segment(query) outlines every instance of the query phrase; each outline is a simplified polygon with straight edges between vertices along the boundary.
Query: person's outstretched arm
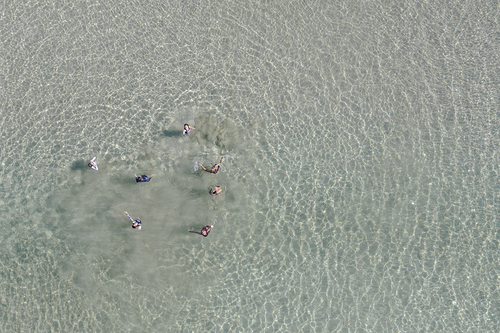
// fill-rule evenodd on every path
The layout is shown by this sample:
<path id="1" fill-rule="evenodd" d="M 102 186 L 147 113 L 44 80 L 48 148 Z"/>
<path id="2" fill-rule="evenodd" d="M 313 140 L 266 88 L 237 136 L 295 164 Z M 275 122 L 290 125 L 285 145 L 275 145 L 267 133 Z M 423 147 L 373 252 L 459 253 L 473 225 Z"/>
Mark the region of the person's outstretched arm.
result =
<path id="1" fill-rule="evenodd" d="M 204 235 L 200 232 L 189 230 L 188 230 L 188 232 L 193 233 L 199 234 L 200 235 Z"/>
<path id="2" fill-rule="evenodd" d="M 221 164 L 224 157 L 225 156 L 222 156 L 219 163 L 215 166 L 220 167 Z"/>
<path id="3" fill-rule="evenodd" d="M 127 216 L 132 222 L 135 222 L 130 216 L 127 211 L 124 211 L 124 212 Z"/>
<path id="4" fill-rule="evenodd" d="M 225 156 L 223 156 L 220 161 L 220 162 L 216 164 L 212 167 L 212 171 L 215 166 L 217 169 L 220 167 L 220 166 L 224 157 Z"/>
<path id="5" fill-rule="evenodd" d="M 200 164 L 198 162 L 198 164 L 202 169 L 203 167 L 203 170 L 207 171 L 205 167 L 204 167 Z"/>

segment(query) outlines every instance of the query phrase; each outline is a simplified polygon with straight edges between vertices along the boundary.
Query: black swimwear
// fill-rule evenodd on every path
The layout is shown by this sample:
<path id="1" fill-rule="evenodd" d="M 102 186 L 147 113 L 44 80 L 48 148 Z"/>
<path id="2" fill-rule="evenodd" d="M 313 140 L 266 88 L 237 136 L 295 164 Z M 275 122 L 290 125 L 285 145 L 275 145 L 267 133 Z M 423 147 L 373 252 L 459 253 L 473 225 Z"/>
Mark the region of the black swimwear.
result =
<path id="1" fill-rule="evenodd" d="M 133 219 L 128 213 L 126 213 L 127 217 L 132 221 L 132 228 L 137 229 L 135 228 L 140 228 L 142 224 L 140 219 L 134 220 Z M 137 224 L 134 227 L 134 225 L 136 222 Z"/>
<path id="2" fill-rule="evenodd" d="M 212 227 L 208 225 L 204 227 L 201 230 L 201 232 L 193 231 L 192 230 L 188 230 L 188 232 L 193 233 L 195 233 L 201 235 L 205 237 L 207 237 L 209 232 L 210 232 L 211 228 Z M 206 231 L 206 234 L 203 234 L 203 231 Z"/>
<path id="3" fill-rule="evenodd" d="M 136 182 L 149 182 L 152 178 L 153 177 L 148 177 L 147 175 L 143 175 L 139 177 L 136 177 Z"/>
<path id="4" fill-rule="evenodd" d="M 203 227 L 200 234 L 205 237 L 207 237 L 209 232 L 211 231 L 211 227 L 207 225 L 206 227 L 205 225 L 204 229 Z M 206 229 L 206 234 L 203 234 L 203 230 L 204 232 Z"/>

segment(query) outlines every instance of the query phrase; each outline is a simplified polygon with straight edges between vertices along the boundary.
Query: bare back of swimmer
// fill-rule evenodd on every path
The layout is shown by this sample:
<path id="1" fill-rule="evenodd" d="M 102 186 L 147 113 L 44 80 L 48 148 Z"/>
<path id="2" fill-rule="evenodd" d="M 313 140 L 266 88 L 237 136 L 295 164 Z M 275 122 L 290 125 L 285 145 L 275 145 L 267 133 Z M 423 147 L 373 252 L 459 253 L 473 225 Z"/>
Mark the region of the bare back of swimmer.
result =
<path id="1" fill-rule="evenodd" d="M 219 163 L 212 166 L 213 167 L 209 170 L 208 170 L 202 165 L 198 163 L 198 164 L 204 171 L 215 174 L 219 171 L 220 166 L 224 157 L 225 156 L 222 156 Z"/>
<path id="2" fill-rule="evenodd" d="M 215 187 L 210 189 L 209 192 L 209 194 L 213 195 L 217 195 L 221 193 L 222 191 L 221 187 L 219 186 L 215 186 Z"/>
<path id="3" fill-rule="evenodd" d="M 205 237 L 207 237 L 209 233 L 214 226 L 212 225 L 208 225 L 204 227 L 203 227 L 200 232 L 189 230 L 187 232 L 194 233 L 201 235 Z"/>

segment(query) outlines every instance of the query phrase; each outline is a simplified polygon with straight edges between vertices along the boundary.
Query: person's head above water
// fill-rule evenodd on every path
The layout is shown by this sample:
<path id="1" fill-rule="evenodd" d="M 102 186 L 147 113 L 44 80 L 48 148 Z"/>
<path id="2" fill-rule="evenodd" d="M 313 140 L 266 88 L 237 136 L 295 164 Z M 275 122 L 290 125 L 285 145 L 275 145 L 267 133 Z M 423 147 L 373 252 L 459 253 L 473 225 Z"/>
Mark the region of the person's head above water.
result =
<path id="1" fill-rule="evenodd" d="M 212 195 L 217 195 L 221 193 L 222 191 L 221 187 L 219 186 L 215 186 L 215 187 L 210 189 L 209 192 Z"/>
<path id="2" fill-rule="evenodd" d="M 156 174 L 149 175 L 151 176 L 145 175 L 137 176 L 135 173 L 134 175 L 136 182 L 149 182 L 155 175 Z"/>
<path id="3" fill-rule="evenodd" d="M 185 134 L 189 134 L 192 128 L 193 130 L 194 128 L 190 126 L 190 125 L 186 123 L 185 125 L 184 123 L 183 132 L 181 133 Z"/>
<path id="4" fill-rule="evenodd" d="M 215 174 L 219 171 L 220 166 L 224 157 L 225 156 L 222 156 L 219 163 L 215 164 L 214 164 L 210 170 L 208 170 L 199 163 L 198 164 L 204 171 Z"/>
<path id="5" fill-rule="evenodd" d="M 207 237 L 209 233 L 214 226 L 212 225 L 207 225 L 201 229 L 201 232 L 194 231 L 190 230 L 187 232 L 194 233 L 201 235 L 205 237 Z"/>
<path id="6" fill-rule="evenodd" d="M 201 234 L 206 237 L 211 230 L 214 226 L 213 225 L 207 226 L 209 225 L 205 226 L 203 229 L 202 227 Z"/>
<path id="7" fill-rule="evenodd" d="M 141 226 L 142 224 L 140 219 L 138 219 L 134 220 L 128 213 L 129 212 L 125 211 L 124 212 L 127 216 L 132 222 L 132 228 L 139 230 L 141 230 Z"/>
<path id="8" fill-rule="evenodd" d="M 88 163 L 88 167 L 89 167 L 95 170 L 98 170 L 97 161 L 96 162 L 96 157 L 92 157 L 94 158 Z"/>
<path id="9" fill-rule="evenodd" d="M 136 229 L 141 230 L 141 226 L 142 224 L 140 219 L 138 219 L 132 223 L 132 228 Z"/>

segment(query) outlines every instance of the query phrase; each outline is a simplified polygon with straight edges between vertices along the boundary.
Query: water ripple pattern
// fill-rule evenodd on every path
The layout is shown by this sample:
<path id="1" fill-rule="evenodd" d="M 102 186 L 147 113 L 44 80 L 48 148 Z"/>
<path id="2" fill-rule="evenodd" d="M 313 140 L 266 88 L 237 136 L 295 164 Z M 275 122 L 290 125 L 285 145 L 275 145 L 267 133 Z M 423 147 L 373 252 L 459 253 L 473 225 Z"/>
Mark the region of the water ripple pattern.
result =
<path id="1" fill-rule="evenodd" d="M 495 332 L 499 330 L 500 226 L 499 142 L 500 114 L 500 8 L 496 1 L 333 1 L 100 1 L 73 2 L 58 0 L 50 2 L 7 2 L 0 6 L 0 111 L 1 138 L 0 195 L 2 253 L 0 257 L 0 332 Z M 207 223 L 215 226 L 207 238 L 187 233 L 188 229 L 200 230 Z M 217 176 L 196 168 L 199 162 L 207 168 L 219 161 L 225 155 Z M 123 211 L 143 221 L 142 231 L 134 231 Z M 157 174 L 150 183 L 135 184 L 133 174 Z M 87 162 L 96 155 L 100 171 L 89 170 Z M 188 137 L 180 135 L 184 122 L 194 127 Z M 207 191 L 218 184 L 224 192 L 212 197 Z"/>

